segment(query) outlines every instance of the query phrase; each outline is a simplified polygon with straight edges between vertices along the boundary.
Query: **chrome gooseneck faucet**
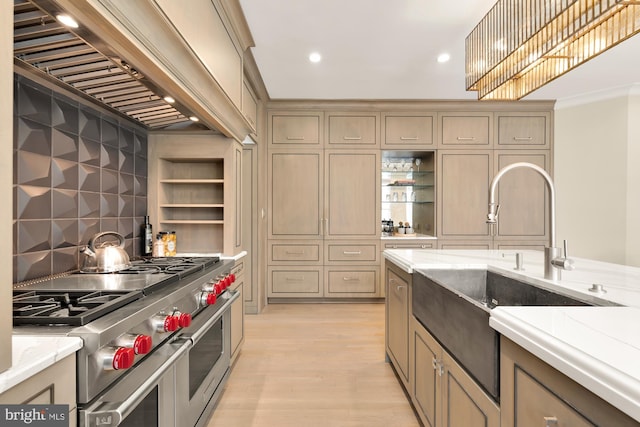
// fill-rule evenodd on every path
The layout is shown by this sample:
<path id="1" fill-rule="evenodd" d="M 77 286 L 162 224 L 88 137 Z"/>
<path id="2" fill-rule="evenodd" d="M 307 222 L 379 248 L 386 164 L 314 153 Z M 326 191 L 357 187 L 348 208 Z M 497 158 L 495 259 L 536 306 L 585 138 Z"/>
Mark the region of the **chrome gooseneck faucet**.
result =
<path id="1" fill-rule="evenodd" d="M 499 209 L 499 205 L 495 203 L 495 192 L 499 181 L 510 170 L 523 167 L 532 169 L 541 175 L 546 182 L 549 192 L 550 203 L 549 204 L 550 230 L 548 247 L 545 248 L 545 256 L 544 275 L 545 279 L 554 280 L 560 280 L 561 276 L 561 270 L 574 270 L 573 261 L 567 258 L 567 244 L 565 239 L 564 244 L 564 253 L 561 257 L 561 249 L 555 246 L 555 188 L 552 180 L 548 173 L 542 168 L 534 164 L 525 162 L 518 162 L 509 165 L 503 168 L 496 174 L 491 183 L 489 195 L 489 211 L 486 222 L 489 224 L 497 224 Z"/>

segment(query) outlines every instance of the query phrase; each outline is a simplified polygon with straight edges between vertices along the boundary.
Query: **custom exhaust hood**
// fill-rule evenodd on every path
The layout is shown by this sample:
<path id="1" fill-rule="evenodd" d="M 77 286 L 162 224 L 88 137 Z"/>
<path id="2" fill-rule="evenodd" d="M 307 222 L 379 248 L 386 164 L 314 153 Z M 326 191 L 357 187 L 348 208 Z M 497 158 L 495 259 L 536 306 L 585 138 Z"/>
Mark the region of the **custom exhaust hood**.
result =
<path id="1" fill-rule="evenodd" d="M 183 128 L 219 131 L 208 123 L 196 123 L 190 118 L 193 114 L 190 108 L 171 98 L 174 94 L 167 93 L 137 69 L 135 65 L 123 58 L 95 33 L 81 24 L 78 28 L 69 28 L 55 19 L 60 9 L 52 0 L 14 0 L 14 67 L 38 75 L 54 85 L 66 89 L 87 100 L 101 104 L 109 109 L 129 118 L 152 130 Z"/>

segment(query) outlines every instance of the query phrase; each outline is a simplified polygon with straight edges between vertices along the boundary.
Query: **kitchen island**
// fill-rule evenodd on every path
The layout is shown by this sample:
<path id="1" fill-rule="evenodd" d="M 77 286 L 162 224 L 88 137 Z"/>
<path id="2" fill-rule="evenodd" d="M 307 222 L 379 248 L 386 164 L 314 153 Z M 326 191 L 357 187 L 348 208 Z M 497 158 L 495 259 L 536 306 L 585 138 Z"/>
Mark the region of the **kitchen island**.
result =
<path id="1" fill-rule="evenodd" d="M 506 338 L 633 419 L 640 422 L 640 368 L 637 362 L 640 358 L 640 335 L 638 331 L 640 323 L 640 268 L 624 266 L 582 259 L 575 259 L 575 271 L 562 271 L 562 279 L 558 281 L 544 280 L 543 253 L 538 251 L 390 250 L 385 250 L 384 257 L 409 275 L 419 269 L 485 269 L 544 288 L 577 297 L 592 297 L 595 293 L 589 290 L 595 284 L 603 286 L 605 292 L 598 293 L 597 297 L 622 305 L 617 307 L 519 307 L 499 306 L 491 310 L 489 325 Z M 520 252 L 524 258 L 523 270 L 516 270 L 516 252 Z M 505 398 L 500 402 L 504 413 Z"/>

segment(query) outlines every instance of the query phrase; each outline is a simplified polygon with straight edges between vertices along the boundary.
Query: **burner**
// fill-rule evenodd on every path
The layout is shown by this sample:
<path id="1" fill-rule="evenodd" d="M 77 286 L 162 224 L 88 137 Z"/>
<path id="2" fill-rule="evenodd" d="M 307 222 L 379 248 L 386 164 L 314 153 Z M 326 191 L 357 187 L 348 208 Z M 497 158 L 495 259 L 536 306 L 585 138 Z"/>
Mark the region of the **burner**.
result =
<path id="1" fill-rule="evenodd" d="M 148 274 L 159 273 L 163 271 L 162 267 L 157 265 L 141 264 L 132 264 L 132 266 L 126 269 L 118 271 L 118 273 L 123 274 Z"/>
<path id="2" fill-rule="evenodd" d="M 79 292 L 31 291 L 14 291 L 13 302 L 13 321 L 14 325 L 28 324 L 81 326 L 130 302 L 143 296 L 140 292 L 120 291 L 89 291 Z"/>

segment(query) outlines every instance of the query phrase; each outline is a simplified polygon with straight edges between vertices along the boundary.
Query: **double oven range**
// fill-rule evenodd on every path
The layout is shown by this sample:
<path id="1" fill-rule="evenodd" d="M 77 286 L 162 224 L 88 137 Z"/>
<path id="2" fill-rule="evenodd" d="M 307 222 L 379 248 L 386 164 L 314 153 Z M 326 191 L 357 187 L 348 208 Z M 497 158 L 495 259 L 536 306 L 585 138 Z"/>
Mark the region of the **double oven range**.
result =
<path id="1" fill-rule="evenodd" d="M 172 257 L 135 260 L 129 269 L 107 274 L 75 274 L 14 286 L 13 308 L 15 333 L 77 336 L 83 340 L 83 347 L 77 354 L 78 426 L 143 426 L 148 427 L 205 426 L 229 374 L 230 354 L 231 305 L 240 295 L 227 287 L 236 279 L 231 272 L 235 261 L 216 257 Z"/>

